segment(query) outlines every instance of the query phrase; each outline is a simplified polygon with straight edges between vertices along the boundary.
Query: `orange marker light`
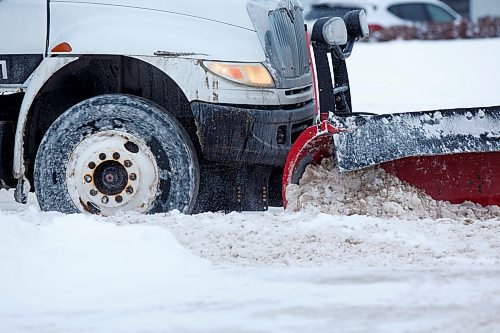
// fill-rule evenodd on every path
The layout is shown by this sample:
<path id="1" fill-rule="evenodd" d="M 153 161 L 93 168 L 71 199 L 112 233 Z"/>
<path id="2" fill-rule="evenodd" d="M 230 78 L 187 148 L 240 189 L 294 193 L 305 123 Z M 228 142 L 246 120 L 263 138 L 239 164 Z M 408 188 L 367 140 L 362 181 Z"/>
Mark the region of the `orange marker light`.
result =
<path id="1" fill-rule="evenodd" d="M 52 48 L 51 52 L 54 53 L 67 53 L 72 51 L 72 47 L 66 42 L 64 42 L 57 45 L 53 48 Z"/>

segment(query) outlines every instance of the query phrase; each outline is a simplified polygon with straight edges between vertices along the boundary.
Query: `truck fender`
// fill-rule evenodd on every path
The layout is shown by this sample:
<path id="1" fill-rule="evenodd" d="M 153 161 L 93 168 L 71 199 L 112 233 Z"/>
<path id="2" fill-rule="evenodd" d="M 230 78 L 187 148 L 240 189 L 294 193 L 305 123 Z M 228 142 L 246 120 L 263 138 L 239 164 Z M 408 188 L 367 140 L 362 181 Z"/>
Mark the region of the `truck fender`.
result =
<path id="1" fill-rule="evenodd" d="M 79 59 L 79 56 L 69 57 L 51 57 L 45 58 L 24 84 L 25 95 L 20 108 L 14 141 L 13 172 L 14 179 L 22 179 L 26 172 L 25 159 L 25 137 L 29 119 L 30 111 L 36 98 L 45 85 L 55 74 L 66 66 Z M 204 73 L 200 66 L 196 65 L 196 61 L 192 59 L 168 58 L 153 56 L 154 57 L 136 56 L 134 58 L 147 63 L 159 69 L 174 80 L 179 86 L 189 99 L 193 99 L 201 89 L 189 88 L 192 84 L 188 84 L 189 80 L 183 79 L 183 75 L 192 79 L 194 75 L 200 83 L 205 81 L 199 78 Z M 211 96 L 207 94 L 207 99 Z"/>
<path id="2" fill-rule="evenodd" d="M 45 58 L 24 84 L 26 86 L 25 93 L 21 106 L 15 133 L 14 144 L 13 171 L 14 178 L 19 179 L 23 177 L 25 173 L 24 156 L 24 136 L 26 128 L 29 111 L 39 91 L 52 76 L 61 69 L 72 62 L 78 59 L 78 57 L 55 57 L 53 58 Z"/>

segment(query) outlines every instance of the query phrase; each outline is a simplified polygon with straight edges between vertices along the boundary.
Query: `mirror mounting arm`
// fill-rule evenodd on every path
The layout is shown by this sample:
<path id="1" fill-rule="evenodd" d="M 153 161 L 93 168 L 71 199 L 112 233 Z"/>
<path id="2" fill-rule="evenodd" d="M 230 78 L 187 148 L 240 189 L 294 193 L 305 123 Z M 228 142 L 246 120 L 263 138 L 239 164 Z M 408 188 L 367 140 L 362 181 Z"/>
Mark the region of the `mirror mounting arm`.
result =
<path id="1" fill-rule="evenodd" d="M 355 41 L 350 39 L 346 45 L 342 49 L 341 47 L 337 45 L 331 46 L 332 52 L 338 60 L 345 60 L 349 57 L 351 56 Z"/>

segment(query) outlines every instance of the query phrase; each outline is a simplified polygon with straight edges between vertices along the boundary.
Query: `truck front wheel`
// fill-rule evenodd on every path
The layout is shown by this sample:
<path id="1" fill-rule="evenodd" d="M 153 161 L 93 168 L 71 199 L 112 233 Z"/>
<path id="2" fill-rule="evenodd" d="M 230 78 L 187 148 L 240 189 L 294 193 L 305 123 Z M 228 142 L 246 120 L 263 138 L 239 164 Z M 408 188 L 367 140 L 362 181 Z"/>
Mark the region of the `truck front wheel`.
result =
<path id="1" fill-rule="evenodd" d="M 132 211 L 144 213 L 154 213 L 178 210 L 184 213 L 191 213 L 196 200 L 199 183 L 199 168 L 195 150 L 189 137 L 178 121 L 159 106 L 147 100 L 129 95 L 114 94 L 98 96 L 84 101 L 70 108 L 55 121 L 46 133 L 40 145 L 35 162 L 34 183 L 38 201 L 42 209 L 48 211 L 58 211 L 66 213 L 87 212 L 108 216 L 113 215 L 120 211 Z"/>

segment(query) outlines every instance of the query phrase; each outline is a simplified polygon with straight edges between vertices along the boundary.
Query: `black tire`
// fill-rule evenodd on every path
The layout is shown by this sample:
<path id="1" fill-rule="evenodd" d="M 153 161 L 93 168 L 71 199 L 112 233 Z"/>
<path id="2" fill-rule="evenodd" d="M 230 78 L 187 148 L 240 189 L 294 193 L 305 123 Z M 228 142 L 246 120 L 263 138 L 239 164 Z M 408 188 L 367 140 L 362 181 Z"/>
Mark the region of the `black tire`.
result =
<path id="1" fill-rule="evenodd" d="M 73 154 L 78 145 L 92 135 L 102 135 L 118 131 L 132 137 L 139 138 L 147 147 L 157 167 L 156 190 L 149 187 L 148 197 L 154 196 L 142 212 L 147 213 L 156 213 L 177 210 L 187 214 L 192 211 L 197 197 L 199 184 L 199 167 L 195 149 L 187 133 L 176 119 L 155 103 L 138 97 L 120 94 L 111 94 L 90 98 L 70 108 L 51 125 L 40 144 L 36 158 L 34 172 L 34 185 L 40 208 L 45 211 L 57 211 L 65 213 L 77 213 L 85 210 L 94 213 L 100 213 L 99 204 L 82 201 L 82 197 L 75 204 L 75 198 L 70 195 L 68 188 L 73 180 L 67 174 L 69 161 L 78 159 L 78 154 Z M 125 172 L 124 183 L 129 182 L 129 175 Z M 80 177 L 75 176 L 73 181 L 78 182 Z M 77 163 L 89 163 L 84 160 Z M 119 165 L 116 169 L 123 167 Z"/>

